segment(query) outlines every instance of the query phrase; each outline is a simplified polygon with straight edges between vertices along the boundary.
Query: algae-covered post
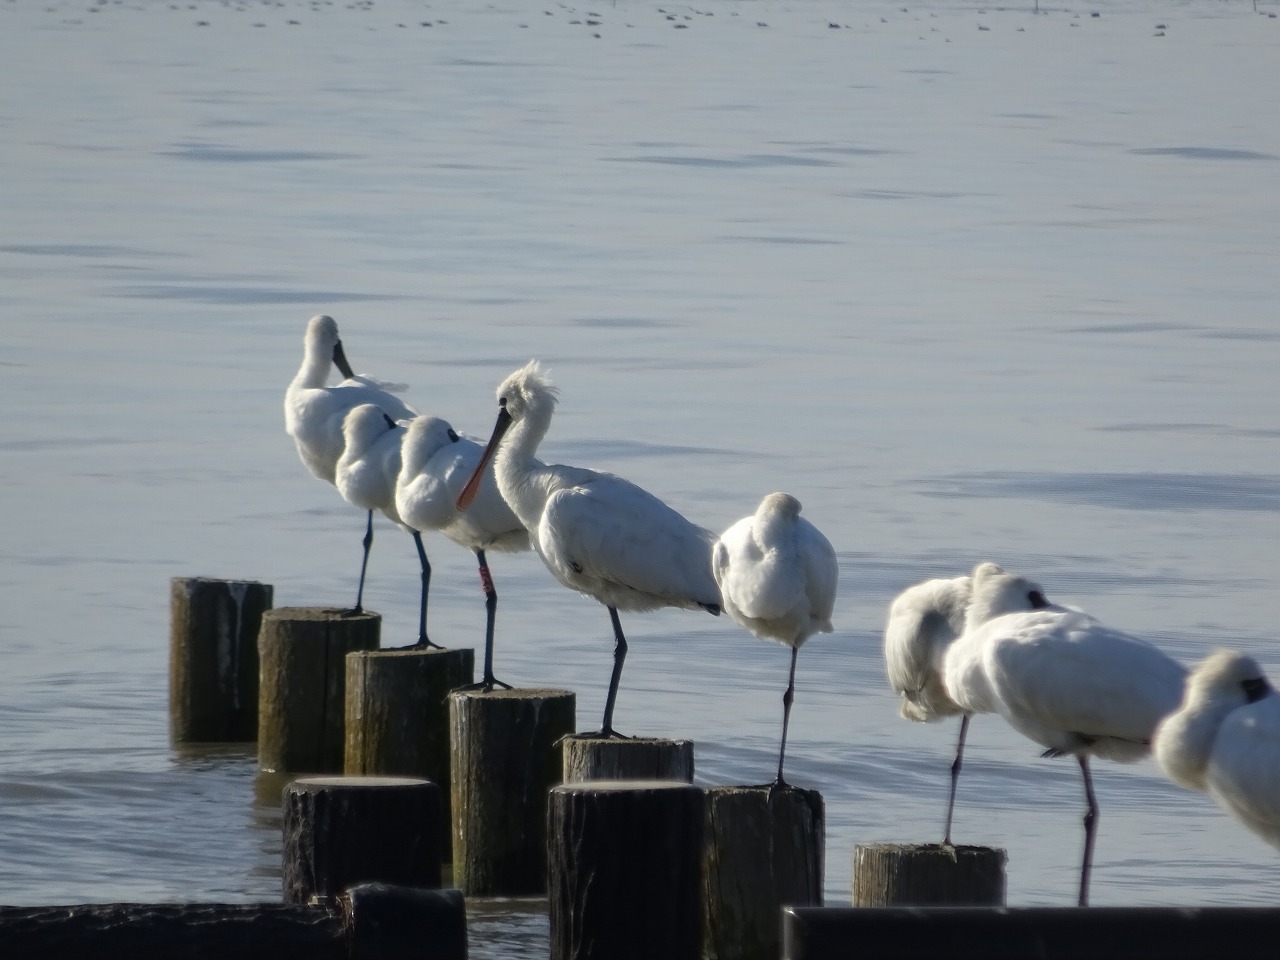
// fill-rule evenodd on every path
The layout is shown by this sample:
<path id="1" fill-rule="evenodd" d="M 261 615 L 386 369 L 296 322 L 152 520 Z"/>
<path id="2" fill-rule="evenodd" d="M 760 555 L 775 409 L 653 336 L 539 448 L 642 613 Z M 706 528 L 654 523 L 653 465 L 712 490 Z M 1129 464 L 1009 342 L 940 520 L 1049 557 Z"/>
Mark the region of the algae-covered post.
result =
<path id="1" fill-rule="evenodd" d="M 547 790 L 560 782 L 562 769 L 561 740 L 574 731 L 576 695 L 570 691 L 541 689 L 456 690 L 450 697 L 453 874 L 454 885 L 470 896 L 537 895 L 546 892 L 547 832 Z"/>
<path id="2" fill-rule="evenodd" d="M 259 767 L 265 771 L 307 773 L 340 773 L 344 769 L 345 655 L 354 651 L 378 649 L 381 617 L 371 611 L 353 615 L 338 609 L 289 607 L 269 611 L 263 616 L 258 646 L 260 665 L 258 751 Z"/>

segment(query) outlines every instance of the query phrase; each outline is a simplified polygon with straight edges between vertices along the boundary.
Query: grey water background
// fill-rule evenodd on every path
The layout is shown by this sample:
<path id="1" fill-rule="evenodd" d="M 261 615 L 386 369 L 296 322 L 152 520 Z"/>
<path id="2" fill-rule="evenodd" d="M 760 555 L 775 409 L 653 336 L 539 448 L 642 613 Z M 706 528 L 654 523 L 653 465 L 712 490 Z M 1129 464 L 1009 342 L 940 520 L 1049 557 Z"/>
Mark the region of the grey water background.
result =
<path id="1" fill-rule="evenodd" d="M 279 894 L 279 783 L 259 776 L 249 748 L 177 749 L 167 737 L 168 580 L 176 575 L 258 579 L 274 584 L 277 605 L 348 604 L 354 591 L 362 518 L 298 463 L 279 409 L 310 314 L 333 313 L 357 369 L 409 385 L 407 400 L 473 434 L 488 434 L 498 380 L 532 356 L 545 361 L 563 392 L 544 455 L 625 474 L 708 528 L 723 529 L 775 488 L 792 492 L 837 548 L 842 568 L 834 634 L 812 639 L 800 656 L 787 771 L 827 800 L 827 902 L 847 903 L 854 843 L 938 840 L 955 727 L 901 721 L 883 675 L 879 634 L 889 599 L 907 584 L 992 559 L 1040 579 L 1047 591 L 1192 662 L 1219 645 L 1250 651 L 1280 679 L 1276 640 L 1280 483 L 1276 374 L 1280 353 L 1280 27 L 1271 2 L 1126 2 L 989 8 L 965 2 L 524 3 L 0 2 L 0 368 L 0 597 L 0 903 L 275 899 Z M 706 615 L 673 611 L 623 617 L 632 643 L 616 715 L 622 732 L 694 738 L 699 783 L 760 783 L 775 758 L 787 652 Z M 1280 892 L 1276 855 L 1201 797 L 1170 785 L 1150 762 L 1095 767 L 1102 815 L 1093 890 L 1096 904 L 1273 904 Z M 974 722 L 959 801 L 955 839 L 1007 848 L 1011 905 L 1072 903 L 1083 800 L 1074 763 L 1050 761 L 992 717 Z M 498 674 L 513 683 L 576 689 L 581 729 L 598 724 L 610 665 L 609 619 L 600 605 L 559 588 L 529 554 L 491 557 L 499 595 Z M 371 561 L 366 605 L 384 615 L 384 645 L 413 638 L 418 570 L 410 539 L 383 521 Z M 471 554 L 433 537 L 432 634 L 454 646 L 480 642 L 484 616 Z M 538 902 L 472 904 L 476 957 L 545 954 Z"/>

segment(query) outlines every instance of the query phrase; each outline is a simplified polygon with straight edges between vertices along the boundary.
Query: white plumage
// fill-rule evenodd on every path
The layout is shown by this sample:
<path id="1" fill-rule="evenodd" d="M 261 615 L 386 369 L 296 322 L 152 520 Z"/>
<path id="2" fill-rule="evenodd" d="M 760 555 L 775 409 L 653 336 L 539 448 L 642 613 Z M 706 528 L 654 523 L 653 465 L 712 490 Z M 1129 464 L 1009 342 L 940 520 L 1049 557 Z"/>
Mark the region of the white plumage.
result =
<path id="1" fill-rule="evenodd" d="M 394 503 L 403 523 L 412 531 L 419 554 L 422 574 L 417 648 L 432 645 L 427 636 L 426 613 L 431 569 L 420 533 L 436 530 L 452 541 L 473 551 L 477 557 L 486 604 L 487 619 L 483 679 L 479 685 L 486 690 L 501 684 L 493 675 L 493 649 L 497 596 L 486 559 L 486 550 L 520 551 L 529 549 L 529 537 L 524 527 L 502 497 L 492 476 L 487 474 L 469 510 L 461 511 L 455 502 L 482 459 L 483 447 L 477 440 L 459 435 L 446 420 L 432 416 L 421 416 L 410 422 L 402 443 L 399 473 L 394 485 Z"/>
<path id="2" fill-rule="evenodd" d="M 336 464 L 343 451 L 342 423 L 347 413 L 356 406 L 367 403 L 375 404 L 394 420 L 412 419 L 417 412 L 393 394 L 389 388 L 397 385 L 385 384 L 363 375 L 354 374 L 346 358 L 336 322 L 328 315 L 316 315 L 309 321 L 304 341 L 304 356 L 301 366 L 286 391 L 284 403 L 286 430 L 294 440 L 303 463 L 319 479 L 334 484 Z M 327 386 L 331 364 L 337 367 L 345 379 L 336 386 Z"/>
<path id="3" fill-rule="evenodd" d="M 1207 791 L 1226 811 L 1274 847 L 1280 848 L 1280 698 L 1253 657 L 1222 649 L 1211 654 L 1190 673 L 1182 705 L 1158 726 L 1152 750 L 1160 766 L 1174 781 L 1187 788 Z"/>
<path id="4" fill-rule="evenodd" d="M 1128 763 L 1148 754 L 1155 726 L 1180 703 L 1186 670 L 1152 644 L 1106 626 L 1081 611 L 1044 604 L 1042 592 L 1034 610 L 1002 614 L 1004 596 L 1024 593 L 1026 582 L 983 564 L 975 572 L 964 634 L 951 645 L 944 660 L 944 681 L 949 696 L 968 713 L 997 712 L 1020 733 L 1047 748 L 1045 756 L 1074 755 L 1080 767 L 1086 792 L 1085 843 L 1078 903 L 1086 906 L 1098 810 L 1088 763 L 1091 755 Z"/>
<path id="5" fill-rule="evenodd" d="M 336 322 L 328 315 L 316 315 L 309 320 L 304 340 L 304 357 L 298 372 L 286 390 L 284 404 L 286 430 L 293 439 L 302 462 L 317 478 L 336 485 L 337 464 L 345 448 L 343 425 L 347 414 L 357 406 L 373 403 L 394 421 L 412 419 L 417 413 L 390 391 L 401 386 L 383 383 L 367 376 L 354 374 L 346 357 Z M 372 540 L 372 509 L 368 508 L 362 567 L 356 602 L 352 612 L 361 613 L 365 569 Z M 327 386 L 331 363 L 337 367 L 345 379 L 336 386 Z"/>
<path id="6" fill-rule="evenodd" d="M 801 502 L 787 493 L 775 492 L 764 497 L 754 513 L 732 524 L 712 546 L 712 571 L 721 593 L 724 609 L 736 622 L 759 638 L 773 640 L 791 647 L 789 682 L 783 697 L 784 717 L 775 785 L 784 786 L 783 765 L 791 705 L 793 701 L 796 659 L 799 647 L 815 632 L 830 633 L 838 575 L 838 561 L 830 541 L 801 515 Z"/>
<path id="7" fill-rule="evenodd" d="M 711 571 L 710 557 L 714 534 L 692 523 L 644 489 L 615 475 L 572 466 L 544 464 L 536 458 L 537 447 L 549 429 L 558 393 L 535 360 L 508 376 L 498 388 L 499 416 L 481 461 L 457 502 L 464 511 L 477 496 L 487 465 L 492 458 L 500 494 L 529 532 L 531 545 L 549 570 L 564 585 L 594 598 L 609 609 L 615 640 L 614 664 L 601 733 L 611 737 L 613 710 L 627 647 L 617 610 L 641 611 L 671 606 L 719 613 L 721 598 Z"/>

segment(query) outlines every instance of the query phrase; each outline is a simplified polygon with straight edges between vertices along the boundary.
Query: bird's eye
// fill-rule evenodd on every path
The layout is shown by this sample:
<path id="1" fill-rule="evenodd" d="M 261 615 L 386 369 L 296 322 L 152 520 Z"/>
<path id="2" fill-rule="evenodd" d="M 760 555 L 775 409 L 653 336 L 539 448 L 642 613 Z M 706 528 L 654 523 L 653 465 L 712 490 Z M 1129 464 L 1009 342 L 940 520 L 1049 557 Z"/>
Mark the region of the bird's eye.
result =
<path id="1" fill-rule="evenodd" d="M 447 430 L 447 434 L 451 442 L 458 442 L 460 438 L 456 432 L 451 428 Z"/>
<path id="2" fill-rule="evenodd" d="M 1028 593 L 1028 600 L 1031 605 L 1032 609 L 1043 609 L 1048 607 L 1049 603 L 1043 594 L 1037 590 L 1033 590 Z"/>
<path id="3" fill-rule="evenodd" d="M 1242 681 L 1241 685 L 1245 693 L 1247 702 L 1253 703 L 1262 699 L 1270 692 L 1270 686 L 1265 677 L 1259 677 Z"/>

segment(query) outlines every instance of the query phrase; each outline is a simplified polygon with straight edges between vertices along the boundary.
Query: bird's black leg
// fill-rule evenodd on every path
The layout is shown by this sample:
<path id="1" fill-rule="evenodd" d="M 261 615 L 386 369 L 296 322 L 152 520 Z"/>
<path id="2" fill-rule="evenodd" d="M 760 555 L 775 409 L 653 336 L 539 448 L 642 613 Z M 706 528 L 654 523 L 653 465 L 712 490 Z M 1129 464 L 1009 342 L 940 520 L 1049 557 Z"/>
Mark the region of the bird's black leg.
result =
<path id="1" fill-rule="evenodd" d="M 784 712 L 783 717 L 782 735 L 780 747 L 777 777 L 773 784 L 774 788 L 785 788 L 787 785 L 783 777 L 783 765 L 789 720 L 789 716 L 794 696 L 794 679 L 798 650 L 798 646 L 793 646 L 790 665 L 789 682 L 783 697 Z"/>
<path id="2" fill-rule="evenodd" d="M 421 571 L 421 582 L 419 620 L 419 634 L 417 642 L 411 645 L 406 649 L 421 649 L 432 648 L 443 649 L 440 645 L 432 643 L 428 638 L 426 627 L 427 606 L 431 569 L 428 558 L 423 545 L 420 532 L 415 530 L 412 534 L 420 561 Z"/>
<path id="3" fill-rule="evenodd" d="M 616 608 L 610 605 L 608 608 L 615 636 L 614 662 L 609 689 L 606 700 L 602 729 L 599 735 L 603 737 L 621 736 L 613 730 L 612 721 L 619 683 L 627 651 L 627 643 L 623 633 Z"/>
<path id="4" fill-rule="evenodd" d="M 949 798 L 946 813 L 943 843 L 948 846 L 952 845 L 951 834 L 953 812 L 959 775 L 962 767 L 962 758 L 964 745 L 970 720 L 970 714 L 965 713 L 962 718 L 960 730 L 955 757 L 951 766 L 951 778 Z"/>
<path id="5" fill-rule="evenodd" d="M 373 510 L 368 510 L 367 515 L 367 526 L 365 535 L 362 541 L 363 553 L 356 601 L 353 608 L 344 612 L 348 616 L 355 616 L 363 613 L 362 600 L 366 574 L 367 564 L 373 540 L 373 533 L 372 524 Z"/>
<path id="6" fill-rule="evenodd" d="M 1087 805 L 1087 809 L 1084 817 L 1085 835 L 1085 845 L 1081 871 L 1078 906 L 1085 908 L 1088 904 L 1088 891 L 1091 874 L 1098 815 L 1098 808 L 1092 782 L 1087 755 L 1077 753 L 1077 758 L 1083 776 Z"/>

